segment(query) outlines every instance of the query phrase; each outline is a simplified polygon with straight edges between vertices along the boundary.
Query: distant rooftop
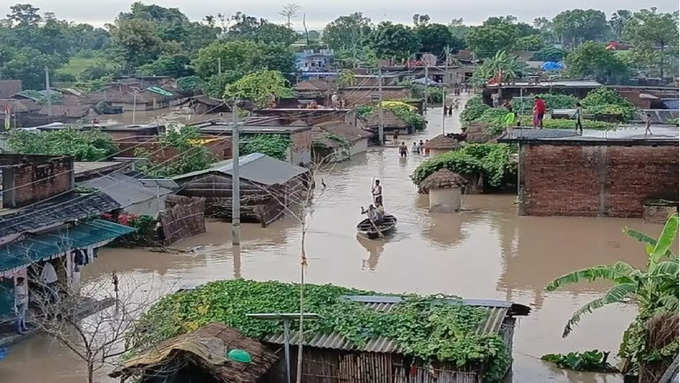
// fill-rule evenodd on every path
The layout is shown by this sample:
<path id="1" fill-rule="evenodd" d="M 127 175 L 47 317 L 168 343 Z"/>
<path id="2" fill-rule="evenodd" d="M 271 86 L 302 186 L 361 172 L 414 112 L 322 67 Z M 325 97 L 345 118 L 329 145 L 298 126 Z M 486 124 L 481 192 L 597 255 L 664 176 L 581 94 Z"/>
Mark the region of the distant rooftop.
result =
<path id="1" fill-rule="evenodd" d="M 563 81 L 549 81 L 536 83 L 524 82 L 515 82 L 511 84 L 504 84 L 503 87 L 505 88 L 518 87 L 536 87 L 540 88 L 543 87 L 547 88 L 554 87 L 564 87 L 597 88 L 602 86 L 602 84 L 596 81 L 588 80 L 565 80 Z M 489 88 L 493 88 L 497 87 L 497 84 L 490 84 L 486 86 Z"/>
<path id="2" fill-rule="evenodd" d="M 532 129 L 528 128 L 514 129 L 500 138 L 498 142 L 528 142 L 552 144 L 560 144 L 599 145 L 604 143 L 609 144 L 644 145 L 678 145 L 678 140 L 679 136 L 677 127 L 673 127 L 653 125 L 651 129 L 654 134 L 646 136 L 644 134 L 645 129 L 643 125 L 635 125 L 618 128 L 614 130 L 598 130 L 584 129 L 583 135 L 578 135 L 573 129 Z"/>

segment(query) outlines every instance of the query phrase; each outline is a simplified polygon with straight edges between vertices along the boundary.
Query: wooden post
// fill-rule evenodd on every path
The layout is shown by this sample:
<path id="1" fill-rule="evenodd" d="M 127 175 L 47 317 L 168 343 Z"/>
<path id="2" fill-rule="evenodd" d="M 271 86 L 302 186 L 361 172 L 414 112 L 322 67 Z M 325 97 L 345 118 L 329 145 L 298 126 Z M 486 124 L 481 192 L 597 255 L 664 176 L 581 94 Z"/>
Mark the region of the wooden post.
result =
<path id="1" fill-rule="evenodd" d="M 379 61 L 378 78 L 379 102 L 378 106 L 379 118 L 378 137 L 379 144 L 381 147 L 384 143 L 384 117 L 382 104 L 383 100 L 383 91 L 382 86 L 383 80 L 381 64 Z"/>
<path id="2" fill-rule="evenodd" d="M 234 100 L 232 111 L 232 120 L 233 124 L 232 129 L 232 150 L 233 160 L 232 179 L 232 246 L 240 246 L 240 185 L 239 162 L 239 138 L 238 111 L 237 100 Z"/>

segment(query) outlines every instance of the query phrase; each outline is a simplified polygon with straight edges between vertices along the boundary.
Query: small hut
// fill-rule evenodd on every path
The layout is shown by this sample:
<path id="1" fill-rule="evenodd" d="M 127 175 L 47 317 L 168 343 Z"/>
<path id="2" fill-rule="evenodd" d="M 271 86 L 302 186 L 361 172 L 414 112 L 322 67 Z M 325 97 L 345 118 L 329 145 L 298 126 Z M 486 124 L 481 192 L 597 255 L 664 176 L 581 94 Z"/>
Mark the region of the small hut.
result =
<path id="1" fill-rule="evenodd" d="M 277 355 L 268 347 L 256 340 L 246 337 L 236 330 L 220 323 L 212 323 L 192 332 L 169 339 L 145 353 L 131 359 L 110 374 L 111 377 L 139 377 L 138 383 L 178 383 L 185 382 L 208 383 L 254 383 L 269 370 L 278 359 Z M 252 362 L 241 362 L 230 359 L 227 353 L 236 349 L 249 353 Z"/>
<path id="2" fill-rule="evenodd" d="M 458 174 L 444 168 L 437 171 L 426 178 L 420 183 L 419 187 L 421 192 L 428 193 L 429 197 L 429 205 L 430 211 L 437 212 L 444 212 L 448 213 L 460 210 L 461 206 L 461 198 L 462 190 L 467 183 L 466 179 Z"/>
<path id="3" fill-rule="evenodd" d="M 435 137 L 427 141 L 424 145 L 425 151 L 432 156 L 454 150 L 460 147 L 459 141 L 455 138 L 453 134 L 448 134 L 446 135 L 442 134 Z"/>
<path id="4" fill-rule="evenodd" d="M 256 222 L 266 226 L 281 216 L 287 206 L 293 206 L 300 201 L 309 186 L 309 170 L 303 167 L 296 166 L 261 153 L 254 153 L 240 157 L 239 168 L 240 182 L 241 222 Z M 231 220 L 232 210 L 232 182 L 233 160 L 225 160 L 213 164 L 210 168 L 173 177 L 174 181 L 180 185 L 181 189 L 178 194 L 193 197 L 205 197 L 205 214 L 209 216 Z"/>

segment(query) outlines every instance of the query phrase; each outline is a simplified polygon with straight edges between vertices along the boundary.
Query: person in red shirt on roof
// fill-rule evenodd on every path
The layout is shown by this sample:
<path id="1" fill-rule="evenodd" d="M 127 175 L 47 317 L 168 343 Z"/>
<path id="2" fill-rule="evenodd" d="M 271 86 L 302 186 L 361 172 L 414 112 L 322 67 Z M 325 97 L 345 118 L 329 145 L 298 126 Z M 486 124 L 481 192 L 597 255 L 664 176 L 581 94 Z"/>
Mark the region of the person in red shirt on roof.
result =
<path id="1" fill-rule="evenodd" d="M 539 125 L 541 130 L 543 127 L 543 120 L 546 109 L 545 101 L 536 95 L 534 99 L 533 114 L 533 126 L 535 129 Z"/>

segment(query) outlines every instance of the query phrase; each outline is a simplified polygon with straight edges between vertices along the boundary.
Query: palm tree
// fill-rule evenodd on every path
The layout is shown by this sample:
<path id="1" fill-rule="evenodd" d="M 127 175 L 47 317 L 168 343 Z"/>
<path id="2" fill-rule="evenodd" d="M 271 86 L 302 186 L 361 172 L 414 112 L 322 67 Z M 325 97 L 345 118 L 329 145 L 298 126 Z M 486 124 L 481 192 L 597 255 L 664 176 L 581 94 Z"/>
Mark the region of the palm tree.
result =
<path id="1" fill-rule="evenodd" d="M 580 270 L 567 274 L 556 279 L 547 285 L 546 290 L 552 291 L 569 284 L 585 281 L 594 281 L 600 279 L 612 281 L 616 284 L 602 296 L 593 300 L 577 310 L 568 321 L 563 332 L 563 337 L 568 336 L 584 314 L 590 313 L 594 310 L 613 303 L 636 303 L 639 308 L 639 312 L 653 315 L 660 312 L 677 311 L 678 307 L 678 256 L 673 254 L 670 249 L 678 233 L 678 215 L 675 214 L 668 218 L 658 239 L 654 239 L 640 232 L 627 228 L 623 230 L 628 236 L 646 244 L 646 252 L 648 256 L 647 270 L 638 269 L 625 262 L 618 262 L 612 265 L 600 265 Z"/>
<path id="2" fill-rule="evenodd" d="M 508 82 L 518 78 L 526 65 L 515 56 L 510 55 L 505 51 L 498 51 L 493 57 L 486 59 L 473 75 L 473 81 L 480 85 L 486 84 L 491 79 L 495 79 L 498 83 L 498 95 L 500 100 L 502 93 L 502 86 L 503 82 Z"/>

